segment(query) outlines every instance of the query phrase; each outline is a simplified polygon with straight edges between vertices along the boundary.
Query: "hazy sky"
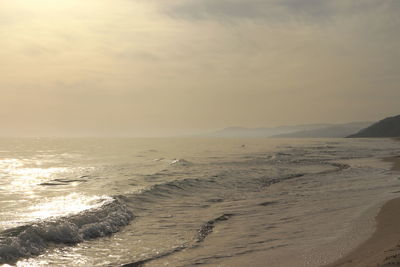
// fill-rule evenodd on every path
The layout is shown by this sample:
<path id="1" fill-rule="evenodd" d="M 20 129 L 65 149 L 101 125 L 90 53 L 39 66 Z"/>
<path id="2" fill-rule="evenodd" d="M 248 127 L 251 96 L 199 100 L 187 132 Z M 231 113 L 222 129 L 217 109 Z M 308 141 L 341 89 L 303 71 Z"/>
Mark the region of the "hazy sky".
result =
<path id="1" fill-rule="evenodd" d="M 0 135 L 157 135 L 201 132 L 233 125 L 253 127 L 320 122 L 343 122 L 380 119 L 386 116 L 400 114 L 400 0 L 56 0 L 0 0 Z"/>

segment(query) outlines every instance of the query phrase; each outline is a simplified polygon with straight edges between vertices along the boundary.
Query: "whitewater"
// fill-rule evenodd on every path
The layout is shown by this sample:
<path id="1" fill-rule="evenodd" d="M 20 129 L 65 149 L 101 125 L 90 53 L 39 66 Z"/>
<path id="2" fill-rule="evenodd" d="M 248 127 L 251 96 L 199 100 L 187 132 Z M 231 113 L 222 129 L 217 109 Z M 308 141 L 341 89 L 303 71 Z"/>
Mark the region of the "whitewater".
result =
<path id="1" fill-rule="evenodd" d="M 216 266 L 319 266 L 334 261 L 368 238 L 374 228 L 374 217 L 382 203 L 400 195 L 400 176 L 390 170 L 392 164 L 381 159 L 400 154 L 400 143 L 390 139 L 270 139 L 134 138 L 69 138 L 1 138 L 0 143 L 0 266 L 190 266 L 195 265 Z"/>

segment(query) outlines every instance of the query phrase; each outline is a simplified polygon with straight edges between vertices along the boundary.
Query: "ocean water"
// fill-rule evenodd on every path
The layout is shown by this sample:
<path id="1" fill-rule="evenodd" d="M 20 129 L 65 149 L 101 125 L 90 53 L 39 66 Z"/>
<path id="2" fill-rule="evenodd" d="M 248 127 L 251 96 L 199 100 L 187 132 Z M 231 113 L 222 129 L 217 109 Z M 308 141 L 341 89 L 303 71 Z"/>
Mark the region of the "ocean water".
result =
<path id="1" fill-rule="evenodd" d="M 275 139 L 44 139 L 0 139 L 0 265 L 37 266 L 215 266 L 319 266 L 336 259 L 367 238 L 374 226 L 374 216 L 382 202 L 400 195 L 400 175 L 390 171 L 391 164 L 379 158 L 400 154 L 400 143 L 389 139 L 311 139 L 297 140 Z"/>

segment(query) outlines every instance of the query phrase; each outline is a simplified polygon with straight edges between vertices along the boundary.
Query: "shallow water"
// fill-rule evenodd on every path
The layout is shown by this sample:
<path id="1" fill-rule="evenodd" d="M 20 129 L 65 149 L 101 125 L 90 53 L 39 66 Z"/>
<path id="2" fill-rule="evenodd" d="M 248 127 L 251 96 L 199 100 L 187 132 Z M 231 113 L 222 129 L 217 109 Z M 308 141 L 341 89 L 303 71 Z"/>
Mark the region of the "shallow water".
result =
<path id="1" fill-rule="evenodd" d="M 61 266 L 113 266 L 142 263 L 148 266 L 187 266 L 195 264 L 231 266 L 248 264 L 254 266 L 316 266 L 333 260 L 364 239 L 373 226 L 373 214 L 381 203 L 398 195 L 400 191 L 399 176 L 390 171 L 390 164 L 378 159 L 400 153 L 400 143 L 387 139 L 368 140 L 336 139 L 294 140 L 276 139 L 0 139 L 0 263 L 34 266 L 50 265 Z"/>

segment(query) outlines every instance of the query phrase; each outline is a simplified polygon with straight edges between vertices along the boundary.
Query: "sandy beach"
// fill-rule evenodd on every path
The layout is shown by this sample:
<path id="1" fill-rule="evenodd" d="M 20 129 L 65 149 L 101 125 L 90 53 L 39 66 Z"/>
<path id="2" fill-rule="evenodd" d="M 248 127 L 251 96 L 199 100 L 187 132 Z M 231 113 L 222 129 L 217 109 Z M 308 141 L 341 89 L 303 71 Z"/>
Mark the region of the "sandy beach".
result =
<path id="1" fill-rule="evenodd" d="M 335 262 L 326 266 L 329 267 L 334 267 L 338 266 L 342 267 L 349 266 L 361 266 L 365 267 L 372 266 L 400 266 L 400 212 L 399 214 L 400 206 L 400 198 L 396 198 L 385 203 L 379 212 L 376 218 L 376 224 L 377 222 L 376 230 L 370 238 L 348 254 Z M 393 170 L 400 172 L 400 156 L 388 158 L 384 159 L 387 161 L 393 162 Z"/>

